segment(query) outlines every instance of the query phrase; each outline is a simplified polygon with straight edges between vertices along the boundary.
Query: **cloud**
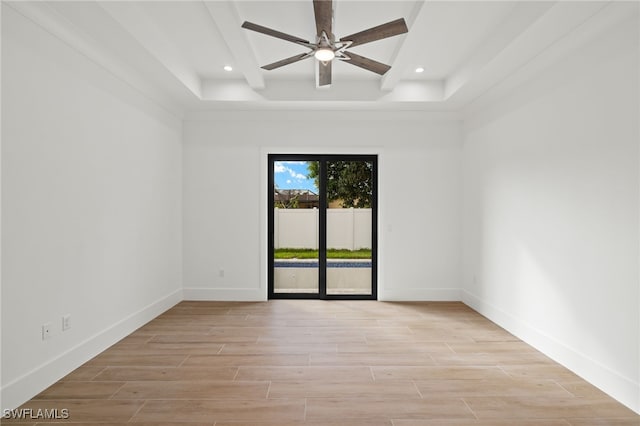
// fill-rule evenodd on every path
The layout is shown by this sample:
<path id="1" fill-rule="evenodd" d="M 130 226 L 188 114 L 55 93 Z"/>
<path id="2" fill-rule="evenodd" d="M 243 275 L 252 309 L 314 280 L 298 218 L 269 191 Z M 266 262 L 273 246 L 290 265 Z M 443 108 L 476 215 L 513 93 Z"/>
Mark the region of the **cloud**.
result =
<path id="1" fill-rule="evenodd" d="M 274 162 L 274 173 L 288 173 L 293 178 L 299 180 L 306 180 L 307 178 L 306 174 L 299 173 L 291 168 L 285 165 L 292 164 L 307 164 L 304 162 L 292 162 L 289 161 L 285 162 Z"/>

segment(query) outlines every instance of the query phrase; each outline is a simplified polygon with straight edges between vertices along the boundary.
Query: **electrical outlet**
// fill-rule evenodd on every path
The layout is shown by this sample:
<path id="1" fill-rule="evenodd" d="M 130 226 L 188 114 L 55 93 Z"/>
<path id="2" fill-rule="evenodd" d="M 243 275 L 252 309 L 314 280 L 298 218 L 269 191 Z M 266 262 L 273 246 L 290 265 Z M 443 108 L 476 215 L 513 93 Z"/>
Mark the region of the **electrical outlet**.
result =
<path id="1" fill-rule="evenodd" d="M 46 323 L 42 325 L 42 340 L 46 340 L 50 339 L 51 335 L 51 323 Z"/>
<path id="2" fill-rule="evenodd" d="M 62 330 L 64 331 L 68 330 L 71 326 L 70 319 L 71 319 L 71 315 L 69 314 L 62 317 Z"/>

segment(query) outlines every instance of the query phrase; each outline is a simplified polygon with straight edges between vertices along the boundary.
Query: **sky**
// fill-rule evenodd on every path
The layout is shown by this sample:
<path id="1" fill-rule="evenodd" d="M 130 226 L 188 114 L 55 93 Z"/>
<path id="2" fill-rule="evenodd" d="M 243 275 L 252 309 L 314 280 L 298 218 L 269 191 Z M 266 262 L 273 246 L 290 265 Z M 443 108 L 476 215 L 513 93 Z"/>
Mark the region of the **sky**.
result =
<path id="1" fill-rule="evenodd" d="M 277 188 L 284 189 L 308 189 L 317 194 L 318 191 L 315 185 L 314 179 L 307 179 L 308 170 L 307 167 L 307 162 L 301 161 L 276 161 L 274 164 L 274 181 Z"/>

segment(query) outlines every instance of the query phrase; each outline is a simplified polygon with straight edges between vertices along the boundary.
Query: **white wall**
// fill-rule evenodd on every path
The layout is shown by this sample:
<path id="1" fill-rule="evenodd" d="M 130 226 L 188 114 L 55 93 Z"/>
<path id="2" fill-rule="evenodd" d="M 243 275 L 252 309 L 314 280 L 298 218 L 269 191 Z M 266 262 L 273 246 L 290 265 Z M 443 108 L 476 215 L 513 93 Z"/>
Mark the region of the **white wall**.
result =
<path id="1" fill-rule="evenodd" d="M 638 163 L 639 69 L 637 20 L 632 20 L 583 47 L 506 98 L 468 121 L 464 139 L 464 301 L 492 319 L 637 411 L 640 407 L 638 380 L 640 376 L 639 281 L 638 267 L 639 167 Z"/>
<path id="2" fill-rule="evenodd" d="M 1 221 L 2 213 L 2 178 L 1 174 L 2 169 L 1 165 L 2 139 L 1 135 L 2 129 L 2 102 L 0 102 L 0 242 L 2 238 L 2 219 Z M 2 388 L 3 379 L 2 376 L 2 328 L 0 322 L 0 409 L 6 406 L 3 405 Z M 0 320 L 2 317 L 2 246 L 0 243 Z M 0 65 L 0 101 L 2 98 L 2 68 Z M 0 64 L 1 66 L 2 44 L 0 39 Z M 2 6 L 0 6 L 0 22 L 2 22 Z"/>
<path id="3" fill-rule="evenodd" d="M 183 213 L 185 298 L 265 300 L 266 296 L 266 265 L 267 153 L 332 153 L 379 154 L 379 223 L 380 259 L 379 294 L 382 299 L 459 300 L 461 239 L 460 226 L 460 183 L 461 139 L 459 121 L 430 119 L 428 114 L 327 111 L 298 112 L 294 111 L 230 112 L 216 111 L 205 114 L 193 114 L 184 122 L 184 209 Z M 328 137 L 313 131 L 322 122 L 332 123 Z"/>
<path id="4" fill-rule="evenodd" d="M 181 299 L 181 122 L 14 11 L 3 4 L 2 29 L 2 294 L 2 369 L 3 407 L 13 408 Z M 41 324 L 51 323 L 52 338 L 41 340 Z M 61 316 L 71 314 L 71 329 L 62 333 Z"/>

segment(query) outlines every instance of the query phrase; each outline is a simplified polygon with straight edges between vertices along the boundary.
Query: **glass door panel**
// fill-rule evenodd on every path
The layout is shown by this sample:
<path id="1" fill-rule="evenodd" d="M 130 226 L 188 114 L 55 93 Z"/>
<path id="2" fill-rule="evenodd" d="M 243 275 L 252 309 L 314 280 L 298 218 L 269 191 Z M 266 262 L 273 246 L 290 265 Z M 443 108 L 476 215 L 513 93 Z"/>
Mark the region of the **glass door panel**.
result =
<path id="1" fill-rule="evenodd" d="M 326 161 L 326 191 L 324 195 L 326 200 L 326 295 L 334 296 L 343 295 L 356 295 L 371 296 L 373 292 L 372 255 L 373 250 L 372 220 L 375 184 L 374 163 L 369 160 L 359 160 L 341 161 Z"/>
<path id="2" fill-rule="evenodd" d="M 309 161 L 274 161 L 273 166 L 272 220 L 273 228 L 272 272 L 273 294 L 304 295 L 319 295 L 319 198 L 315 180 L 308 178 L 310 169 L 317 169 L 317 162 Z"/>

